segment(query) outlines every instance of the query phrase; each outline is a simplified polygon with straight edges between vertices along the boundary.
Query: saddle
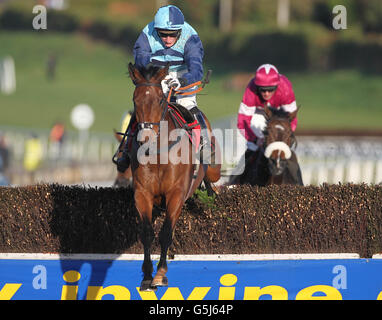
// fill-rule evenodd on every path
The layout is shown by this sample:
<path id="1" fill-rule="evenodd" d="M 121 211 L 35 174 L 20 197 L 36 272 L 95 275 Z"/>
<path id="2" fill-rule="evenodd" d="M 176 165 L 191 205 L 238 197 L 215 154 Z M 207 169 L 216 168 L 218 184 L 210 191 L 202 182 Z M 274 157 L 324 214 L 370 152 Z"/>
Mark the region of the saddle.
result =
<path id="1" fill-rule="evenodd" d="M 195 152 L 198 153 L 200 147 L 201 139 L 201 126 L 190 111 L 184 107 L 178 104 L 172 102 L 168 104 L 169 112 L 174 122 L 178 128 L 182 128 L 186 131 L 191 143 L 195 148 Z M 210 160 L 210 165 L 215 163 L 216 148 L 215 147 L 215 141 L 211 138 L 210 143 L 211 151 L 209 156 Z M 204 157 L 201 153 L 201 159 Z"/>
<path id="2" fill-rule="evenodd" d="M 174 123 L 177 128 L 181 128 L 186 131 L 192 145 L 195 146 L 195 151 L 197 152 L 199 148 L 200 142 L 201 132 L 201 128 L 198 122 L 194 117 L 191 112 L 184 107 L 176 103 L 171 102 L 168 106 L 169 113 L 174 122 Z"/>
<path id="3" fill-rule="evenodd" d="M 176 111 L 183 120 L 182 122 L 183 122 L 187 123 L 191 125 L 195 120 L 191 112 L 183 106 L 173 101 L 171 101 L 168 105 L 170 112 Z"/>

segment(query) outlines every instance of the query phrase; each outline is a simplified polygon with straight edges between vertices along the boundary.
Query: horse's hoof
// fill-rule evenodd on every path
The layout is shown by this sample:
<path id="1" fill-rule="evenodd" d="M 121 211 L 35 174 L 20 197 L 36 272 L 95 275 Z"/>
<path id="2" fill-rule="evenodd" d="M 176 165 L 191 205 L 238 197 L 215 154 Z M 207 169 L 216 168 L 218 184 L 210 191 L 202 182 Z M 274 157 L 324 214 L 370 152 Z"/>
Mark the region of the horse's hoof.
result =
<path id="1" fill-rule="evenodd" d="M 153 278 L 155 279 L 153 280 L 151 285 L 154 287 L 167 287 L 168 285 L 168 278 L 165 276 L 162 277 L 157 279 Z"/>
<path id="2" fill-rule="evenodd" d="M 154 286 L 152 285 L 152 281 L 150 280 L 144 280 L 141 282 L 140 291 L 155 291 L 157 290 L 156 286 Z"/>

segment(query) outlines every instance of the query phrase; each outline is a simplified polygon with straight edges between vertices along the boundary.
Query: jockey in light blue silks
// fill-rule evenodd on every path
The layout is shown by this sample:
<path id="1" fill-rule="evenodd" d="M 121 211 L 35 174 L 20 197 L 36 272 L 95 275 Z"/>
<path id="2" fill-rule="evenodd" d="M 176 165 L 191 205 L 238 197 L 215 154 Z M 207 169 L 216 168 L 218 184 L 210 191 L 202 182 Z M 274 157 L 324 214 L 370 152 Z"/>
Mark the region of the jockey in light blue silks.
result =
<path id="1" fill-rule="evenodd" d="M 157 66 L 166 66 L 169 62 L 169 74 L 162 82 L 162 88 L 165 94 L 167 94 L 170 86 L 176 90 L 182 87 L 192 84 L 201 80 L 203 76 L 203 69 L 202 62 L 204 54 L 204 50 L 200 39 L 197 33 L 188 23 L 184 21 L 184 16 L 180 9 L 173 5 L 170 5 L 159 8 L 153 21 L 148 24 L 143 30 L 135 43 L 133 52 L 135 59 L 135 65 L 138 67 L 145 67 L 150 64 Z M 190 111 L 201 126 L 203 139 L 202 144 L 205 145 L 208 139 L 206 133 L 207 127 L 203 116 L 197 106 L 196 98 L 196 94 L 190 95 L 178 96 L 176 102 Z M 121 158 L 117 159 L 117 167 L 120 172 L 124 172 L 128 167 L 130 163 L 128 155 L 127 148 L 125 148 Z M 135 120 L 135 113 L 130 122 L 130 126 Z"/>

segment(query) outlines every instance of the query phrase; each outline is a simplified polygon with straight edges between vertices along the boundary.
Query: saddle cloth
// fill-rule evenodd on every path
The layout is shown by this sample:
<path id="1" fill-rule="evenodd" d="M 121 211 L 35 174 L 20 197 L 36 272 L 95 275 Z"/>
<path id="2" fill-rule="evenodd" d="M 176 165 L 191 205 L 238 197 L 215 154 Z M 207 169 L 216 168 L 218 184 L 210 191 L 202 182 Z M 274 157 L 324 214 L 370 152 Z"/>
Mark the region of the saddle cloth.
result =
<path id="1" fill-rule="evenodd" d="M 188 110 L 182 106 L 177 104 L 169 104 L 170 113 L 177 127 L 185 129 L 192 145 L 195 147 L 195 152 L 197 152 L 199 148 L 201 135 L 201 128 L 198 122 Z"/>

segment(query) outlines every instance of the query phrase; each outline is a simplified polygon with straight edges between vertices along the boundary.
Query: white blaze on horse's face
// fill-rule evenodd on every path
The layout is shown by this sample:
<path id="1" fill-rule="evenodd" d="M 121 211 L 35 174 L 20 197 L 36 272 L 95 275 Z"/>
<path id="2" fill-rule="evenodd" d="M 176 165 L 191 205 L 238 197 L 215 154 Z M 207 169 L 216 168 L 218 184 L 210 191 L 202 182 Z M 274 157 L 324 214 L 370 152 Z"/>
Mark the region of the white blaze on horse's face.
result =
<path id="1" fill-rule="evenodd" d="M 285 131 L 285 129 L 282 125 L 276 124 L 275 127 L 276 128 L 280 130 Z"/>

